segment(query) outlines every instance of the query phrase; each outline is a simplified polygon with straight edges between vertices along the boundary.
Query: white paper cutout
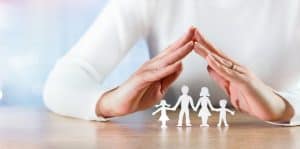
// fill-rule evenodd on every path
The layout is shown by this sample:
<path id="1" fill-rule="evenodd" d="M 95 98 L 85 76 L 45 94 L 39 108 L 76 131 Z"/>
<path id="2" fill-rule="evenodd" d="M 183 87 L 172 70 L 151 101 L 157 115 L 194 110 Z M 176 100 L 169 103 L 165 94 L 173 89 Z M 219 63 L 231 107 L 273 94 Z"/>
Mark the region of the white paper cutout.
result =
<path id="1" fill-rule="evenodd" d="M 181 88 L 182 95 L 179 98 L 176 104 L 175 105 L 172 109 L 172 110 L 176 111 L 176 110 L 180 103 L 181 109 L 179 113 L 179 117 L 177 126 L 180 127 L 182 126 L 183 117 L 185 116 L 186 123 L 184 124 L 188 127 L 192 126 L 191 123 L 189 113 L 189 106 L 191 105 L 193 109 L 194 107 L 194 105 L 192 97 L 188 95 L 189 89 L 189 87 L 185 85 Z"/>
<path id="2" fill-rule="evenodd" d="M 232 114 L 233 116 L 235 113 L 235 112 L 226 108 L 227 100 L 225 99 L 221 99 L 219 102 L 220 106 L 221 107 L 214 110 L 219 112 L 219 121 L 217 125 L 219 127 L 221 127 L 222 122 L 223 122 L 225 127 L 228 127 L 229 126 L 227 122 L 227 118 L 226 114 L 228 114 L 225 112 L 228 112 Z"/>
<path id="3" fill-rule="evenodd" d="M 201 117 L 202 123 L 200 126 L 203 127 L 209 127 L 208 120 L 208 119 L 211 115 L 211 113 L 209 109 L 208 110 L 208 106 L 213 112 L 215 109 L 212 105 L 210 100 L 209 97 L 210 96 L 209 91 L 207 87 L 203 87 L 201 88 L 200 97 L 195 108 L 194 107 L 194 111 L 197 111 L 199 107 L 200 106 L 201 106 L 199 111 L 198 116 Z"/>
<path id="4" fill-rule="evenodd" d="M 225 127 L 229 126 L 227 122 L 227 112 L 231 113 L 234 116 L 235 112 L 231 110 L 226 108 L 227 103 L 227 99 L 223 99 L 219 100 L 220 108 L 215 108 L 213 107 L 209 98 L 210 97 L 209 90 L 207 87 L 202 87 L 200 93 L 200 97 L 198 100 L 196 105 L 194 107 L 194 103 L 192 97 L 188 95 L 189 91 L 189 87 L 185 85 L 181 88 L 182 95 L 178 98 L 178 100 L 172 109 L 169 104 L 167 104 L 166 100 L 162 99 L 159 105 L 155 105 L 155 107 L 159 108 L 154 112 L 153 111 L 152 115 L 158 114 L 156 113 L 161 112 L 161 117 L 160 115 L 159 121 L 161 121 L 161 128 L 167 128 L 166 124 L 169 119 L 168 115 L 167 114 L 167 110 L 177 111 L 176 110 L 180 104 L 181 108 L 179 114 L 178 122 L 176 126 L 181 127 L 182 127 L 183 118 L 185 115 L 185 124 L 187 127 L 192 126 L 191 124 L 189 112 L 189 106 L 191 106 L 194 111 L 197 111 L 199 107 L 200 109 L 197 117 L 201 117 L 202 124 L 199 126 L 204 127 L 209 127 L 208 120 L 208 119 L 211 115 L 210 109 L 212 111 L 220 112 L 219 113 L 219 121 L 217 125 L 220 128 L 223 122 Z"/>
<path id="5" fill-rule="evenodd" d="M 170 119 L 169 118 L 167 114 L 167 110 L 171 110 L 173 109 L 169 108 L 170 106 L 171 105 L 167 104 L 166 100 L 163 99 L 163 101 L 162 99 L 159 105 L 155 105 L 155 107 L 159 107 L 156 111 L 151 114 L 154 115 L 159 112 L 161 112 L 161 117 L 160 115 L 159 121 L 161 121 L 161 128 L 167 128 L 166 122 Z"/>

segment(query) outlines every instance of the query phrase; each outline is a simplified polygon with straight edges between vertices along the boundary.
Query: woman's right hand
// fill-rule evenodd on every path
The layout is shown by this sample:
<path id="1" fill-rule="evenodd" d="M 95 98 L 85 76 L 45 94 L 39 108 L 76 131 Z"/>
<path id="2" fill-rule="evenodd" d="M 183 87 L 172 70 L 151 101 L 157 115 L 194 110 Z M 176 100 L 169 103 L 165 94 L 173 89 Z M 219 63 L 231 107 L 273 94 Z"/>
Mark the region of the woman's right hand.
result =
<path id="1" fill-rule="evenodd" d="M 193 38 L 194 36 L 195 28 L 191 27 L 185 35 L 180 39 L 174 43 L 169 46 L 168 48 L 158 55 L 145 63 L 126 81 L 118 87 L 104 94 L 99 101 L 97 105 L 96 111 L 97 115 L 105 117 L 109 117 L 120 116 L 146 109 L 153 106 L 157 102 L 162 99 L 167 90 L 170 86 L 178 77 L 182 70 L 182 65 L 181 60 L 193 50 L 194 46 Z"/>

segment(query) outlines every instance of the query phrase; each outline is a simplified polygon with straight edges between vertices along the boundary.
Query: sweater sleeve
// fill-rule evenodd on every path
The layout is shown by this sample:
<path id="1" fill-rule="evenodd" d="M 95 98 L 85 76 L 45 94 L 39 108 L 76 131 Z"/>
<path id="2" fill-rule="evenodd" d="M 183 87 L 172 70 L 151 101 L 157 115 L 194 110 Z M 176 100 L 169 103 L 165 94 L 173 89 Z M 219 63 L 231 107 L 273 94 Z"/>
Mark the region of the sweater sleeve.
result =
<path id="1" fill-rule="evenodd" d="M 57 62 L 50 74 L 46 82 L 43 95 L 44 103 L 49 110 L 61 115 L 89 120 L 98 120 L 102 121 L 106 119 L 97 116 L 95 111 L 97 102 L 100 100 L 103 93 L 114 88 L 114 86 L 104 88 L 102 84 L 105 78 L 116 66 L 121 60 L 129 49 L 141 38 L 147 34 L 150 17 L 149 8 L 151 5 L 146 4 L 147 0 L 110 0 L 102 12 L 90 28 L 73 48 L 62 58 Z"/>

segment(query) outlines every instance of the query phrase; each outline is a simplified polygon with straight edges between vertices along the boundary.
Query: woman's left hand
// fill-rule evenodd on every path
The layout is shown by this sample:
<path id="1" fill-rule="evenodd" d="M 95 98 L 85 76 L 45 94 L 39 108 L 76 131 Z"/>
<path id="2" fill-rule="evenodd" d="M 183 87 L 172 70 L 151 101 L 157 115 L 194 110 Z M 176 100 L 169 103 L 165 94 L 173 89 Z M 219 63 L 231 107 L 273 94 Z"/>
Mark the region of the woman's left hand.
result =
<path id="1" fill-rule="evenodd" d="M 222 52 L 216 48 L 203 37 L 197 29 L 194 34 L 195 46 L 195 52 L 204 58 L 205 58 L 208 63 L 208 67 L 207 68 L 210 75 L 216 82 L 226 93 L 229 97 L 232 104 L 237 110 L 245 112 L 262 120 L 285 122 L 289 121 L 293 115 L 293 109 L 281 96 L 277 95 L 273 89 L 267 85 L 254 74 L 250 70 L 236 62 Z"/>

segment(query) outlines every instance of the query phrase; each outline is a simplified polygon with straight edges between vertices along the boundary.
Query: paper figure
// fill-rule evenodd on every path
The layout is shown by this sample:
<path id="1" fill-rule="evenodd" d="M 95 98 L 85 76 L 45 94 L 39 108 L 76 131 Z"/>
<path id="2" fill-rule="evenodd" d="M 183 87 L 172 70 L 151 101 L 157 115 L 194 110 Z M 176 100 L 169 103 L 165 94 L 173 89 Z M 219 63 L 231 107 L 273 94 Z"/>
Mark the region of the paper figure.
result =
<path id="1" fill-rule="evenodd" d="M 171 109 L 175 111 L 179 105 L 180 103 L 181 109 L 179 113 L 179 117 L 177 126 L 180 127 L 182 126 L 183 117 L 185 116 L 186 124 L 187 127 L 192 126 L 190 121 L 189 110 L 189 106 L 191 105 L 194 110 L 194 105 L 192 97 L 188 95 L 189 90 L 188 86 L 184 86 L 186 85 L 182 86 L 181 90 L 182 94 L 179 98 L 176 104 L 175 105 L 175 106 Z"/>
<path id="2" fill-rule="evenodd" d="M 219 115 L 219 121 L 217 125 L 219 127 L 221 127 L 222 122 L 225 124 L 223 125 L 227 127 L 229 126 L 227 122 L 226 112 L 230 112 L 233 116 L 235 113 L 235 112 L 226 108 L 227 100 L 225 99 L 223 99 L 219 101 L 220 107 L 220 108 L 214 110 L 220 112 Z"/>
<path id="3" fill-rule="evenodd" d="M 210 96 L 209 91 L 207 87 L 203 87 L 201 88 L 200 97 L 197 103 L 195 109 L 194 107 L 194 112 L 195 110 L 196 112 L 200 105 L 201 107 L 199 111 L 198 116 L 201 117 L 202 123 L 200 126 L 203 127 L 209 127 L 208 120 L 208 119 L 211 115 L 211 113 L 208 108 L 208 105 L 211 110 L 215 110 L 215 109 L 212 105 L 210 100 L 209 97 Z"/>
<path id="4" fill-rule="evenodd" d="M 160 115 L 159 121 L 161 121 L 161 128 L 167 128 L 166 122 L 170 119 L 169 118 L 167 115 L 167 110 L 172 110 L 170 107 L 169 109 L 170 105 L 165 102 L 167 101 L 163 99 L 163 101 L 162 99 L 159 105 L 155 105 L 155 107 L 159 107 L 156 111 L 151 114 L 154 115 L 160 111 L 161 113 L 161 117 Z"/>

